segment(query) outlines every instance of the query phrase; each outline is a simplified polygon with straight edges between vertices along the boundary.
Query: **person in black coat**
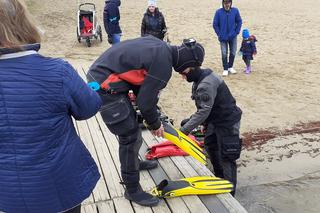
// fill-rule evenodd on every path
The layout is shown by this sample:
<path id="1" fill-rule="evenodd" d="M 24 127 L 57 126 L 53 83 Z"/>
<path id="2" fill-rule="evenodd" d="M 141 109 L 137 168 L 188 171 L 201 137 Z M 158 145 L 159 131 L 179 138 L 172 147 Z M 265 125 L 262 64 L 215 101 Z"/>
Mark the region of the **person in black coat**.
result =
<path id="1" fill-rule="evenodd" d="M 103 15 L 104 25 L 106 32 L 108 36 L 108 42 L 111 44 L 119 43 L 122 33 L 121 29 L 119 24 L 120 18 L 119 6 L 121 5 L 121 1 L 119 0 L 106 0 L 105 3 L 104 11 Z"/>
<path id="2" fill-rule="evenodd" d="M 149 0 L 148 3 L 148 7 L 146 12 L 143 17 L 141 27 L 141 36 L 151 35 L 162 40 L 164 39 L 164 36 L 166 32 L 166 26 L 165 19 L 163 15 L 156 6 L 156 2 L 153 0 Z"/>
<path id="3" fill-rule="evenodd" d="M 102 99 L 103 105 L 100 110 L 101 117 L 112 134 L 118 135 L 119 143 L 119 158 L 121 166 L 121 176 L 125 189 L 124 197 L 140 205 L 147 206 L 154 206 L 159 203 L 159 199 L 144 191 L 140 184 L 140 170 L 151 169 L 157 167 L 157 162 L 144 161 L 138 160 L 139 152 L 142 142 L 142 137 L 138 122 L 136 118 L 136 112 L 131 103 L 128 94 L 129 90 L 132 90 L 136 97 L 136 103 L 147 126 L 155 136 L 163 137 L 164 129 L 158 111 L 157 105 L 159 98 L 159 93 L 167 84 L 172 74 L 172 66 L 178 73 L 184 70 L 188 67 L 194 67 L 202 65 L 204 52 L 203 47 L 199 44 L 190 47 L 186 42 L 178 46 L 172 46 L 159 39 L 149 35 L 144 37 L 124 41 L 107 49 L 93 64 L 88 71 L 87 78 L 89 83 L 94 82 L 100 84 L 100 89 L 97 91 Z M 197 57 L 193 57 L 196 53 Z"/>

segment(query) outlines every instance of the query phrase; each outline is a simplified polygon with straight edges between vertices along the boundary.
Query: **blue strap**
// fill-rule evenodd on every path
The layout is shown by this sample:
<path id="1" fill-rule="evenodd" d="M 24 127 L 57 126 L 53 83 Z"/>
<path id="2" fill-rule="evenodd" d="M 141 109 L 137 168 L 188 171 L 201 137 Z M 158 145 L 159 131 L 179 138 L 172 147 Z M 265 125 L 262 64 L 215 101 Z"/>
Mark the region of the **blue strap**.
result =
<path id="1" fill-rule="evenodd" d="M 117 21 L 117 17 L 114 17 L 112 18 L 109 19 L 110 22 Z"/>
<path id="2" fill-rule="evenodd" d="M 92 90 L 97 91 L 100 89 L 100 84 L 99 84 L 96 82 L 90 82 L 87 84 Z"/>

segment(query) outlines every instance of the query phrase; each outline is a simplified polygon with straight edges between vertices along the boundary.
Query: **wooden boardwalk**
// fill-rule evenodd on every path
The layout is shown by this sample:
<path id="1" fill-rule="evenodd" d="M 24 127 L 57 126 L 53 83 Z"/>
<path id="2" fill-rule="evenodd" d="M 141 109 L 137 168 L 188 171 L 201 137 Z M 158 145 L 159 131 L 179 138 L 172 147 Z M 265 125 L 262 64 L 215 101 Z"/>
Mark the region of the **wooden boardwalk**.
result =
<path id="1" fill-rule="evenodd" d="M 124 189 L 120 183 L 120 165 L 118 153 L 118 139 L 106 127 L 99 113 L 94 117 L 85 121 L 75 121 L 75 125 L 78 133 L 93 157 L 99 168 L 101 177 L 90 197 L 82 203 L 82 213 L 113 213 L 111 212 L 125 213 L 141 212 L 148 213 L 160 213 L 172 212 L 176 213 L 189 212 L 196 212 L 200 213 L 211 212 L 221 213 L 236 212 L 243 213 L 247 211 L 229 194 L 198 196 L 186 196 L 168 199 L 163 199 L 157 207 L 143 207 L 129 201 L 124 198 Z M 186 157 L 172 157 L 158 159 L 159 167 L 153 170 L 140 172 L 140 183 L 144 190 L 149 191 L 157 184 L 164 179 L 176 180 L 184 177 L 201 176 L 207 175 L 212 176 L 214 175 L 205 167 L 192 158 L 188 156 Z M 143 138 L 143 144 L 140 150 L 140 155 L 143 159 L 148 146 L 157 143 L 162 140 L 154 137 L 149 131 L 145 130 L 142 132 Z M 80 75 L 84 78 L 82 69 L 78 69 Z"/>

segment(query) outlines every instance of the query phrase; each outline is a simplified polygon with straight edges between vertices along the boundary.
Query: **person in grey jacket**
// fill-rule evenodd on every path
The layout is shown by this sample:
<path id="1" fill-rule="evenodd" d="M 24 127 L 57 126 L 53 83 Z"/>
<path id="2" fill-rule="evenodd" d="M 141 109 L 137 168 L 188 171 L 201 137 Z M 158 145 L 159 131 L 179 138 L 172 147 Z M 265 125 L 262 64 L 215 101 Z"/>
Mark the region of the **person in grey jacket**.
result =
<path id="1" fill-rule="evenodd" d="M 179 73 L 189 82 L 193 82 L 192 91 L 192 98 L 195 102 L 197 110 L 189 119 L 183 121 L 180 129 L 183 133 L 188 134 L 194 129 L 200 125 L 204 125 L 206 127 L 204 143 L 205 143 L 205 148 L 213 165 L 215 176 L 230 180 L 234 185 L 234 189 L 231 195 L 234 195 L 237 181 L 237 174 L 236 159 L 239 158 L 241 150 L 241 142 L 239 135 L 240 122 L 242 111 L 236 104 L 236 102 L 225 82 L 216 74 L 209 69 L 203 69 L 199 66 L 197 67 L 189 67 L 180 72 Z M 196 44 L 195 39 L 190 43 L 190 48 Z M 194 53 L 195 60 L 199 57 Z"/>

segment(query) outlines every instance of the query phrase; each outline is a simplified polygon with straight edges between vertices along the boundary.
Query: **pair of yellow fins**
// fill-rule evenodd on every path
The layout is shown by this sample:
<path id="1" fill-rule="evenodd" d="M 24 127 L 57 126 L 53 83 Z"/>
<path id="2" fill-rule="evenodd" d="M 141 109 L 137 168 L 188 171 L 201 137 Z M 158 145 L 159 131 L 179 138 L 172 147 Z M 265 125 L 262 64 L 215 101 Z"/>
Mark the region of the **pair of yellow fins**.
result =
<path id="1" fill-rule="evenodd" d="M 184 178 L 177 181 L 163 180 L 150 192 L 155 196 L 164 198 L 168 198 L 187 195 L 204 195 L 215 194 L 228 193 L 233 191 L 233 185 L 230 181 L 222 179 L 217 177 L 203 176 L 196 177 Z M 206 156 L 203 152 L 202 148 L 194 141 L 180 131 L 176 129 L 171 125 L 163 121 L 164 131 L 164 137 L 168 140 L 172 142 L 181 149 L 200 162 L 201 164 L 206 165 Z"/>
<path id="2" fill-rule="evenodd" d="M 164 133 L 164 137 L 168 140 L 170 141 L 194 158 L 202 164 L 205 165 L 207 164 L 206 159 L 206 157 L 201 147 L 194 141 L 186 135 L 172 126 L 171 124 L 164 122 L 163 121 Z"/>
<path id="3" fill-rule="evenodd" d="M 204 176 L 199 176 L 201 177 L 196 177 L 184 178 L 177 181 L 164 180 L 160 182 L 161 183 L 151 190 L 152 195 L 162 198 L 169 198 L 187 195 L 202 195 L 217 194 L 228 193 L 233 191 L 233 185 L 230 181 L 226 180 L 216 177 Z"/>

